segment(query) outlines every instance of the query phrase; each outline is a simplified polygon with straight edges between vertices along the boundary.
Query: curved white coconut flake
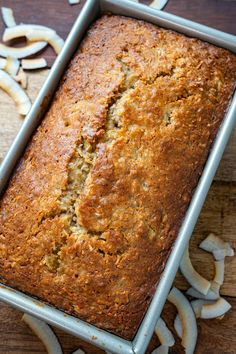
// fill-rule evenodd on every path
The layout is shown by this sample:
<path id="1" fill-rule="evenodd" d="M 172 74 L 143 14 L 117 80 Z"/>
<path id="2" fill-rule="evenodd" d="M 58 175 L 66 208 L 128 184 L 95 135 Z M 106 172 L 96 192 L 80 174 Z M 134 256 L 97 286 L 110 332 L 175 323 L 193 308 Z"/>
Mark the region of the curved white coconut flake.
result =
<path id="1" fill-rule="evenodd" d="M 220 296 L 220 284 L 216 283 L 218 282 L 212 281 L 211 284 L 211 289 L 214 293 L 219 294 L 219 295 L 218 299 Z"/>
<path id="2" fill-rule="evenodd" d="M 30 25 L 26 25 L 22 24 L 12 28 L 7 28 L 4 33 L 3 37 L 3 41 L 8 41 L 17 38 L 21 37 L 25 37 L 29 40 L 34 42 L 35 41 L 45 41 L 49 43 L 54 49 L 57 54 L 59 54 L 59 53 L 63 47 L 64 43 L 64 40 L 60 37 L 59 37 L 55 31 L 51 29 L 46 27 L 40 28 L 40 26 L 36 25 L 37 26 L 32 25 L 30 28 Z"/>
<path id="3" fill-rule="evenodd" d="M 231 305 L 224 299 L 223 298 L 219 298 L 216 302 L 209 304 L 204 304 L 201 309 L 201 311 L 200 318 L 205 319 L 211 319 L 215 318 L 220 317 L 230 310 L 231 309 Z"/>
<path id="4" fill-rule="evenodd" d="M 228 244 L 229 246 L 227 249 L 227 256 L 232 257 L 235 255 L 234 249 L 232 248 L 230 244 Z"/>
<path id="5" fill-rule="evenodd" d="M 200 243 L 199 247 L 204 250 L 213 254 L 215 260 L 222 260 L 227 256 L 234 256 L 234 251 L 233 249 L 228 242 L 225 242 L 215 235 L 211 233 L 207 237 L 207 238 Z"/>
<path id="6" fill-rule="evenodd" d="M 227 251 L 226 249 L 217 249 L 212 252 L 215 260 L 218 261 L 224 260 L 226 256 L 234 256 L 234 252 L 231 248 L 231 251 Z"/>
<path id="7" fill-rule="evenodd" d="M 149 5 L 149 6 L 158 10 L 160 10 L 165 6 L 168 1 L 169 0 L 155 0 L 150 4 Z"/>
<path id="8" fill-rule="evenodd" d="M 11 28 L 6 28 L 3 35 L 2 39 L 4 42 L 9 41 L 14 39 L 23 37 L 27 37 L 27 33 L 32 30 L 47 31 L 51 32 L 52 34 L 56 34 L 55 30 L 52 29 L 48 27 L 39 25 L 29 24 L 21 24 Z"/>
<path id="9" fill-rule="evenodd" d="M 80 2 L 80 0 L 68 0 L 69 4 L 72 5 L 79 4 Z"/>
<path id="10" fill-rule="evenodd" d="M 208 252 L 211 252 L 216 249 L 226 249 L 226 247 L 227 243 L 222 240 L 217 236 L 212 233 L 211 233 L 200 243 L 199 247 Z"/>
<path id="11" fill-rule="evenodd" d="M 20 69 L 19 73 L 17 73 L 19 74 L 13 77 L 15 81 L 17 81 L 21 85 L 23 89 L 26 89 L 28 85 L 28 78 L 25 72 L 21 69 Z"/>
<path id="12" fill-rule="evenodd" d="M 4 58 L 0 58 L 0 69 L 2 69 L 7 72 L 12 76 L 14 76 L 18 73 L 20 65 L 20 61 L 15 58 L 7 57 L 6 59 Z"/>
<path id="13" fill-rule="evenodd" d="M 5 66 L 7 61 L 5 58 L 0 58 L 0 69 L 4 69 Z"/>
<path id="14" fill-rule="evenodd" d="M 7 93 L 11 96 L 16 103 L 18 110 L 19 114 L 23 115 L 27 115 L 31 107 L 31 103 L 29 98 L 27 95 L 17 82 L 7 73 L 2 70 L 0 70 L 0 88 L 1 88 Z"/>
<path id="15" fill-rule="evenodd" d="M 81 349 L 80 348 L 78 349 L 71 354 L 85 354 L 85 352 Z M 106 352 L 107 354 L 111 354 L 112 353 Z"/>
<path id="16" fill-rule="evenodd" d="M 185 353 L 188 354 L 193 354 L 194 352 L 197 340 L 197 325 L 195 316 L 192 308 L 188 300 L 179 290 L 174 287 L 173 287 L 168 296 L 168 300 L 173 304 L 174 304 L 178 311 L 180 317 L 181 323 L 183 329 L 182 344 L 185 349 Z"/>
<path id="17" fill-rule="evenodd" d="M 21 64 L 22 68 L 26 70 L 33 70 L 47 67 L 47 63 L 46 59 L 42 58 L 38 58 L 34 59 L 22 59 Z"/>
<path id="18" fill-rule="evenodd" d="M 19 70 L 20 65 L 20 61 L 18 59 L 9 57 L 6 60 L 5 67 L 4 65 L 4 70 L 10 74 L 12 76 L 18 75 L 17 74 Z"/>
<path id="19" fill-rule="evenodd" d="M 27 45 L 23 47 L 16 48 L 14 47 L 10 47 L 0 43 L 0 56 L 7 58 L 8 57 L 17 58 L 19 59 L 27 57 L 41 51 L 41 50 L 47 46 L 47 42 L 43 42 L 45 41 L 41 42 L 30 43 Z"/>
<path id="20" fill-rule="evenodd" d="M 183 333 L 182 326 L 179 315 L 177 315 L 174 321 L 174 328 L 179 338 L 182 338 Z"/>
<path id="21" fill-rule="evenodd" d="M 199 292 L 195 289 L 191 287 L 186 292 L 186 294 L 194 298 L 200 299 L 211 300 L 215 300 L 219 298 L 220 296 L 219 291 L 220 287 L 219 284 L 211 283 L 211 286 L 207 294 L 205 295 Z"/>
<path id="22" fill-rule="evenodd" d="M 218 284 L 221 285 L 223 285 L 224 279 L 224 267 L 225 269 L 224 258 L 223 260 L 217 261 L 214 262 L 215 268 L 215 274 L 214 279 L 213 281 Z"/>
<path id="23" fill-rule="evenodd" d="M 14 17 L 13 12 L 11 8 L 2 7 L 1 10 L 3 21 L 6 27 L 12 27 L 16 26 L 16 23 Z"/>
<path id="24" fill-rule="evenodd" d="M 213 256 L 216 261 L 219 261 L 224 260 L 227 255 L 227 251 L 224 249 L 218 249 L 213 251 L 212 252 Z"/>
<path id="25" fill-rule="evenodd" d="M 180 268 L 181 272 L 186 279 L 192 287 L 193 287 L 200 292 L 205 295 L 207 294 L 210 288 L 211 284 L 208 280 L 204 278 L 194 269 L 189 256 L 189 249 L 187 248 L 184 254 L 180 264 Z"/>
<path id="26" fill-rule="evenodd" d="M 31 41 L 47 41 L 52 47 L 55 50 L 56 54 L 59 54 L 62 49 L 64 45 L 64 40 L 55 33 L 51 32 L 52 31 L 36 30 L 32 30 L 28 33 L 27 38 Z"/>
<path id="27" fill-rule="evenodd" d="M 195 300 L 191 301 L 191 305 L 195 314 L 196 318 L 200 318 L 201 316 L 201 311 L 203 306 L 206 305 L 213 304 L 214 302 L 210 300 L 198 299 L 199 300 Z"/>
<path id="28" fill-rule="evenodd" d="M 223 299 L 224 301 L 220 300 L 221 304 L 219 306 L 218 302 L 199 300 L 195 300 L 191 302 L 191 306 L 193 307 L 196 317 L 197 318 L 210 318 L 217 318 L 221 319 L 223 318 L 225 313 L 231 308 L 231 305 L 229 304 Z M 177 315 L 174 321 L 174 327 L 177 334 L 180 338 L 182 338 L 183 330 L 182 331 L 182 326 L 179 315 Z M 221 314 L 223 312 L 224 313 L 219 316 L 214 316 L 219 314 L 220 312 L 219 310 L 216 311 L 217 307 L 221 307 L 221 308 Z M 212 317 L 204 317 L 202 316 L 207 316 L 207 315 Z M 225 310 L 225 312 L 222 311 Z"/>
<path id="29" fill-rule="evenodd" d="M 58 340 L 56 336 L 50 327 L 44 322 L 30 315 L 26 314 L 24 314 L 22 318 L 22 319 L 32 330 L 38 337 L 42 342 L 46 348 L 48 352 L 48 354 L 63 354 L 61 347 Z"/>
<path id="30" fill-rule="evenodd" d="M 157 348 L 153 350 L 151 354 L 168 354 L 169 352 L 169 347 L 164 345 L 162 345 Z"/>
<path id="31" fill-rule="evenodd" d="M 175 343 L 174 337 L 173 336 L 171 332 L 166 325 L 162 318 L 159 318 L 155 327 L 155 333 L 159 339 L 161 344 L 165 346 L 172 347 Z"/>

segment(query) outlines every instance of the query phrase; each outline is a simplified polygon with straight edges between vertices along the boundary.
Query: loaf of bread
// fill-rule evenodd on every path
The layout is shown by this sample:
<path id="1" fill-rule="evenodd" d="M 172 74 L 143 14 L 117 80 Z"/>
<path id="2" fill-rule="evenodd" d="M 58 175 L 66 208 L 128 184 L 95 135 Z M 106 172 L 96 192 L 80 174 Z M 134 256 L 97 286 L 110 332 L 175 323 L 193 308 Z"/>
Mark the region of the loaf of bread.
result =
<path id="1" fill-rule="evenodd" d="M 31 140 L 11 179 L 8 187 L 0 202 L 0 274 L 2 282 L 45 301 L 99 327 L 128 339 L 133 338 L 149 304 L 176 237 L 214 139 L 230 102 L 236 82 L 236 56 L 228 51 L 203 42 L 138 20 L 105 14 L 91 27 L 66 72 L 44 119 Z"/>

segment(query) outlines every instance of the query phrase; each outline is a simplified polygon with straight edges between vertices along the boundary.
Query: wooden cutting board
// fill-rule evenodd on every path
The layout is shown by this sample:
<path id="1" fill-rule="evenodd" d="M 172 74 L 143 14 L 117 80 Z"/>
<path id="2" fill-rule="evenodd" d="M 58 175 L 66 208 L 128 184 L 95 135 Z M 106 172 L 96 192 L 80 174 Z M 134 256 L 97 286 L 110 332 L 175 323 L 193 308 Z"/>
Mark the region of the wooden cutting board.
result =
<path id="1" fill-rule="evenodd" d="M 199 272 L 211 279 L 214 271 L 212 256 L 198 249 L 198 245 L 209 232 L 214 232 L 232 244 L 236 250 L 236 128 L 233 133 L 195 229 L 190 248 L 194 265 Z M 196 354 L 236 354 L 236 346 L 235 330 L 236 324 L 236 257 L 226 259 L 226 275 L 222 293 L 232 305 L 232 310 L 221 320 L 199 321 L 199 339 Z M 72 7 L 68 5 L 67 0 L 43 0 L 39 1 L 25 0 L 0 0 L 0 6 L 10 6 L 14 11 L 17 22 L 33 23 L 42 24 L 52 27 L 65 39 L 84 2 Z M 235 20 L 236 8 L 236 1 L 196 0 L 170 0 L 166 8 L 167 11 L 195 20 L 231 33 L 236 34 L 236 24 Z M 0 302 L 0 354 L 15 353 L 19 354 L 30 353 L 45 353 L 45 350 L 40 342 L 21 320 L 21 313 Z M 18 116 L 14 104 L 7 95 L 0 91 L 0 163 L 21 125 L 23 120 Z M 103 353 L 104 352 L 85 343 L 78 339 L 60 331 L 56 330 L 65 354 L 70 353 L 78 347 L 83 348 L 87 354 Z M 49 72 L 47 69 L 28 74 L 28 87 L 27 92 L 33 101 Z M 172 323 L 177 311 L 168 303 L 164 308 L 163 316 L 169 325 L 173 329 Z M 55 58 L 53 51 L 49 48 L 40 55 L 48 60 L 49 68 Z M 188 286 L 179 274 L 176 279 L 176 285 L 183 290 Z M 158 344 L 158 339 L 154 336 L 146 353 L 150 353 Z M 184 352 L 178 340 L 176 346 L 169 352 L 178 354 Z M 0 34 L 4 31 L 0 21 Z"/>

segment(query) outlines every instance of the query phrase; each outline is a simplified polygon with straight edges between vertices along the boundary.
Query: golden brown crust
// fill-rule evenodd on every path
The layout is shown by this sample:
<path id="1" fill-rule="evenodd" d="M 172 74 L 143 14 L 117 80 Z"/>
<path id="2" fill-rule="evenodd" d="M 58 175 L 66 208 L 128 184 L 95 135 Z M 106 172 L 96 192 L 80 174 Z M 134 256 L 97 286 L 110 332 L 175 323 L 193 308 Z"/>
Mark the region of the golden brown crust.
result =
<path id="1" fill-rule="evenodd" d="M 0 205 L 0 275 L 6 283 L 38 297 L 100 327 L 129 339 L 133 337 L 146 310 L 154 291 L 207 157 L 209 149 L 223 118 L 233 92 L 236 80 L 236 57 L 227 51 L 144 22 L 117 16 L 104 16 L 92 26 L 67 71 L 45 118 L 32 139 L 12 178 Z"/>

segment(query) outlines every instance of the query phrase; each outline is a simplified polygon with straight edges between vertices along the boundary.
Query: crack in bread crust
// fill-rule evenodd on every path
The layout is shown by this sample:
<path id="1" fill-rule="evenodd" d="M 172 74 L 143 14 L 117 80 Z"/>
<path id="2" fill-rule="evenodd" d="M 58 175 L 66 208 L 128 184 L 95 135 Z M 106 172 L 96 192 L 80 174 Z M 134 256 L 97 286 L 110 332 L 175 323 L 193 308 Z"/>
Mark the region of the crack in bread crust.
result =
<path id="1" fill-rule="evenodd" d="M 124 80 L 110 99 L 107 109 L 106 117 L 106 123 L 104 127 L 104 134 L 95 143 L 91 143 L 88 139 L 84 138 L 80 139 L 76 147 L 72 158 L 68 164 L 68 182 L 66 188 L 62 193 L 59 202 L 60 215 L 64 221 L 66 218 L 68 222 L 68 234 L 75 234 L 78 236 L 85 234 L 91 236 L 101 236 L 103 232 L 95 232 L 88 230 L 81 225 L 80 224 L 76 212 L 76 206 L 83 191 L 84 187 L 94 165 L 96 158 L 96 149 L 100 141 L 104 143 L 110 143 L 118 138 L 118 134 L 117 132 L 121 127 L 121 123 L 120 118 L 123 112 L 125 103 L 128 99 L 128 97 L 135 89 L 139 82 L 144 82 L 145 85 L 153 85 L 158 79 L 167 77 L 171 78 L 175 76 L 175 71 L 178 69 L 176 65 L 171 67 L 169 73 L 159 73 L 149 80 L 144 80 L 139 76 L 132 75 L 130 68 L 122 61 L 122 57 L 116 60 L 121 64 L 122 71 L 124 75 Z M 171 125 L 171 109 L 162 116 L 166 126 Z M 195 96 L 186 92 L 168 105 L 170 105 L 184 99 Z"/>

